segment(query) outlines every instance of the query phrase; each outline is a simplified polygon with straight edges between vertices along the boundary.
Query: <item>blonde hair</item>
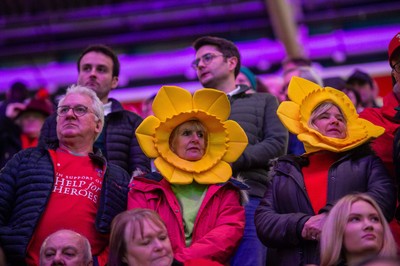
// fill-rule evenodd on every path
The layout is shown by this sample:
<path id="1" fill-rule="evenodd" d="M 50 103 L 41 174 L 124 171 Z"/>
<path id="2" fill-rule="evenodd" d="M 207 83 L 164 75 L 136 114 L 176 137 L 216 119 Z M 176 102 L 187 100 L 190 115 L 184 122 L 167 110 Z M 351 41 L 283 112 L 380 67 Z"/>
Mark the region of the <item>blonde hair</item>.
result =
<path id="1" fill-rule="evenodd" d="M 312 112 L 308 121 L 308 126 L 316 130 L 318 130 L 314 122 L 315 122 L 316 118 L 320 116 L 320 115 L 324 113 L 332 107 L 337 107 L 339 111 L 342 115 L 344 119 L 344 123 L 347 124 L 346 118 L 343 113 L 340 107 L 338 106 L 334 103 L 330 101 L 325 101 L 318 105 Z"/>
<path id="2" fill-rule="evenodd" d="M 350 214 L 352 204 L 358 201 L 363 201 L 369 203 L 377 212 L 383 228 L 383 241 L 381 249 L 376 255 L 389 257 L 396 256 L 397 250 L 395 241 L 388 224 L 380 208 L 374 199 L 368 195 L 363 193 L 353 194 L 347 195 L 340 199 L 331 210 L 327 218 L 322 230 L 320 243 L 321 257 L 321 266 L 330 266 L 337 265 L 341 260 L 345 260 L 343 252 L 344 249 L 343 244 L 345 228 Z"/>

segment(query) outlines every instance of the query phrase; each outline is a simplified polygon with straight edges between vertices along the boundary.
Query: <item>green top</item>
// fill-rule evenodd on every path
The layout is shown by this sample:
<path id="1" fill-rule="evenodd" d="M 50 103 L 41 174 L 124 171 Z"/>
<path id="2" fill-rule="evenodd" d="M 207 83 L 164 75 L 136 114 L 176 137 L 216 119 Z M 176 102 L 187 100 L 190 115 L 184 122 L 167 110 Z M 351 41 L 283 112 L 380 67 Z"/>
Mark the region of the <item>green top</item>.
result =
<path id="1" fill-rule="evenodd" d="M 178 200 L 180 204 L 182 211 L 182 216 L 184 225 L 184 229 L 186 242 L 186 246 L 190 246 L 192 239 L 192 234 L 195 220 L 200 207 L 202 202 L 204 198 L 205 192 L 207 191 L 208 185 L 204 185 L 193 182 L 193 183 L 186 185 L 171 184 L 172 189 Z"/>

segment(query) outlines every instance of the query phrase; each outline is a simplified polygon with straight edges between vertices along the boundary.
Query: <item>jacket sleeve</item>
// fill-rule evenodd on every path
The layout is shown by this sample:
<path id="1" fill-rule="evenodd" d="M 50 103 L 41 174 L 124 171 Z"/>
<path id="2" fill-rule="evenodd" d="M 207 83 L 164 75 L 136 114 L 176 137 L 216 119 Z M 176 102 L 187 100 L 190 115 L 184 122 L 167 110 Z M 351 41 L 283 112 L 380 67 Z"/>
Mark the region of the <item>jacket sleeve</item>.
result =
<path id="1" fill-rule="evenodd" d="M 394 182 L 392 178 L 389 174 L 380 158 L 374 155 L 372 155 L 368 184 L 367 194 L 374 198 L 380 207 L 386 219 L 390 221 L 393 219 L 396 206 L 396 187 Z"/>
<path id="2" fill-rule="evenodd" d="M 291 247 L 299 245 L 303 241 L 301 237 L 301 232 L 305 223 L 311 216 L 305 213 L 298 212 L 296 213 L 278 213 L 276 210 L 276 200 L 274 192 L 273 183 L 268 186 L 268 187 L 264 197 L 261 201 L 255 213 L 255 224 L 258 237 L 262 243 L 268 247 L 273 248 Z"/>
<path id="3" fill-rule="evenodd" d="M 17 153 L 12 159 L 11 158 L 8 162 L 0 172 L 0 243 L 2 242 L 1 239 L 3 236 L 3 231 L 5 226 L 6 226 L 11 214 L 13 207 L 15 199 L 16 176 L 18 167 L 20 163 L 20 158 Z"/>
<path id="4" fill-rule="evenodd" d="M 288 132 L 279 119 L 276 113 L 278 106 L 278 102 L 276 98 L 266 93 L 265 98 L 255 94 L 253 98 L 260 97 L 255 101 L 259 101 L 262 99 L 264 102 L 264 107 L 263 111 L 264 113 L 259 116 L 264 118 L 262 124 L 262 134 L 261 139 L 254 141 L 249 140 L 249 144 L 237 161 L 233 163 L 232 167 L 234 172 L 257 168 L 266 168 L 269 162 L 269 160 L 285 154 L 287 148 L 288 136 Z"/>
<path id="5" fill-rule="evenodd" d="M 204 258 L 218 261 L 221 263 L 226 263 L 230 258 L 237 247 L 243 235 L 245 222 L 244 208 L 240 204 L 240 194 L 237 190 L 227 189 L 222 193 L 220 194 L 222 199 L 221 204 L 219 208 L 220 212 L 216 215 L 218 218 L 214 228 L 208 231 L 204 236 L 199 239 L 197 239 L 188 247 L 178 251 L 174 254 L 176 259 L 183 262 L 190 259 L 197 258 Z M 195 239 L 195 234 L 192 239 Z"/>

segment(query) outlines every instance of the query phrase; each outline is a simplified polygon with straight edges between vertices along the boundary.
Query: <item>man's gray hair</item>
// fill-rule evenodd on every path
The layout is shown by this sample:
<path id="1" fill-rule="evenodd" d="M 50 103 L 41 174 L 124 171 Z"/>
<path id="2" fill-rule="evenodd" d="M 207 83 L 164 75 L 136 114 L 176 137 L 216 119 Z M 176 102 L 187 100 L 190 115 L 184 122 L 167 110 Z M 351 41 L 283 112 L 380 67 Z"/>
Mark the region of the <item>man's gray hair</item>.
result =
<path id="1" fill-rule="evenodd" d="M 92 100 L 92 104 L 91 109 L 93 109 L 93 111 L 97 119 L 96 121 L 100 120 L 102 125 L 101 128 L 100 133 L 96 136 L 95 140 L 99 136 L 101 132 L 104 125 L 104 109 L 103 104 L 98 97 L 94 91 L 89 88 L 86 87 L 81 85 L 75 85 L 75 84 L 68 87 L 68 88 L 65 95 L 62 96 L 59 101 L 58 106 L 58 107 L 62 106 L 65 99 L 69 94 L 79 94 L 88 96 Z"/>

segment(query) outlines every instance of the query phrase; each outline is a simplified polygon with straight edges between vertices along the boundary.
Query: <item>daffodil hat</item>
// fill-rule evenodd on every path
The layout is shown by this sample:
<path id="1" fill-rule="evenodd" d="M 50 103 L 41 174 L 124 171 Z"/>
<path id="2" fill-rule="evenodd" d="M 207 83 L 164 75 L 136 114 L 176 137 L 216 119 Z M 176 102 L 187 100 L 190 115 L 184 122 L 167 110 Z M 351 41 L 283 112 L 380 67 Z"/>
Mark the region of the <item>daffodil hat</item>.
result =
<path id="1" fill-rule="evenodd" d="M 185 89 L 175 86 L 162 86 L 154 99 L 152 107 L 154 115 L 146 117 L 136 130 L 138 141 L 144 153 L 151 158 L 155 158 L 154 164 L 167 181 L 176 184 L 189 184 L 194 181 L 201 184 L 212 184 L 226 182 L 232 175 L 231 163 L 237 160 L 244 150 L 248 143 L 247 137 L 244 131 L 237 122 L 228 119 L 230 112 L 230 103 L 225 93 L 214 89 L 199 89 L 193 95 Z M 170 149 L 169 142 L 170 136 L 174 128 L 188 120 L 198 120 L 207 128 L 208 140 L 205 153 L 199 161 L 191 161 L 181 158 Z"/>
<path id="2" fill-rule="evenodd" d="M 383 134 L 385 129 L 359 117 L 353 104 L 346 94 L 333 88 L 327 87 L 322 87 L 308 80 L 298 77 L 293 77 L 290 82 L 288 89 L 288 95 L 289 101 L 285 101 L 280 104 L 277 110 L 277 115 L 285 126 L 291 133 L 296 134 L 299 140 L 303 142 L 307 154 L 308 153 L 315 152 L 319 150 L 327 150 L 335 152 L 341 152 L 349 150 L 362 144 L 373 138 L 376 138 Z M 308 125 L 309 119 L 314 109 L 324 102 L 331 102 L 339 107 L 346 120 L 346 137 L 343 139 L 328 137 L 322 134 Z"/>

